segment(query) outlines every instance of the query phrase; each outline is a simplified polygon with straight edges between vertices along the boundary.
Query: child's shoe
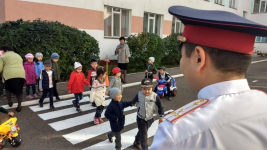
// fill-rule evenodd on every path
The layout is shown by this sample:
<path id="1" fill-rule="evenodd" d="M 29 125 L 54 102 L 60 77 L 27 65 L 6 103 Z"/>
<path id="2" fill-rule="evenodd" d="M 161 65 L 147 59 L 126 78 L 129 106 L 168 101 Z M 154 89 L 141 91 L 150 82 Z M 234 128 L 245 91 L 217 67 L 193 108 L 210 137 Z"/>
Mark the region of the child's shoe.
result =
<path id="1" fill-rule="evenodd" d="M 83 111 L 79 108 L 77 108 L 76 111 L 81 112 Z"/>
<path id="2" fill-rule="evenodd" d="M 95 103 L 96 102 L 92 102 L 92 106 L 95 107 L 97 107 Z"/>
<path id="3" fill-rule="evenodd" d="M 38 98 L 38 95 L 36 94 L 33 95 L 34 98 Z"/>
<path id="4" fill-rule="evenodd" d="M 99 122 L 99 123 L 103 123 L 104 122 L 101 118 L 101 117 L 98 118 Z"/>
<path id="5" fill-rule="evenodd" d="M 74 107 L 77 108 L 75 101 L 74 99 L 72 102 Z"/>
<path id="6" fill-rule="evenodd" d="M 141 147 L 141 146 L 140 142 L 138 142 L 134 141 L 133 146 L 137 148 L 139 150 L 143 149 Z"/>
<path id="7" fill-rule="evenodd" d="M 53 110 L 56 108 L 54 106 L 50 106 L 50 109 Z"/>
<path id="8" fill-rule="evenodd" d="M 43 107 L 43 103 L 39 102 L 39 106 L 42 107 Z"/>
<path id="9" fill-rule="evenodd" d="M 94 124 L 98 125 L 99 123 L 99 122 L 98 118 L 94 117 Z"/>
<path id="10" fill-rule="evenodd" d="M 29 95 L 25 97 L 27 98 L 25 99 L 31 99 L 35 98 L 31 95 Z"/>

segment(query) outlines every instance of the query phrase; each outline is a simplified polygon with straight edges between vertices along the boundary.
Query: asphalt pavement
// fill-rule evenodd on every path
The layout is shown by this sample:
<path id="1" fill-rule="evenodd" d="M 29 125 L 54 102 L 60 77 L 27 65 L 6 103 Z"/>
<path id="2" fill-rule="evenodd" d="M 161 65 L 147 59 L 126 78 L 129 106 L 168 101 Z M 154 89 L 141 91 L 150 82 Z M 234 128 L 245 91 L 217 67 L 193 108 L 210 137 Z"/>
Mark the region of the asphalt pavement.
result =
<path id="1" fill-rule="evenodd" d="M 110 130 L 108 120 L 105 118 L 102 119 L 106 122 L 97 126 L 93 124 L 92 117 L 96 108 L 92 108 L 88 101 L 88 97 L 85 95 L 81 105 L 84 111 L 81 113 L 77 113 L 75 109 L 72 107 L 70 98 L 65 100 L 55 101 L 55 105 L 57 106 L 56 110 L 52 111 L 47 108 L 45 104 L 43 109 L 41 109 L 35 104 L 31 106 L 23 106 L 21 113 L 16 113 L 14 109 L 9 109 L 9 111 L 14 111 L 21 129 L 20 133 L 22 138 L 22 144 L 16 148 L 11 147 L 8 143 L 5 147 L 5 150 L 70 150 L 90 149 L 105 150 L 114 148 L 114 143 L 110 144 L 107 140 L 106 133 Z M 166 111 L 170 110 L 174 110 L 192 101 L 197 99 L 197 93 L 193 92 L 189 87 L 183 76 L 176 78 L 177 92 L 177 96 L 172 98 L 172 101 L 168 101 L 167 98 L 163 98 L 162 101 Z M 254 57 L 253 61 L 258 63 L 253 63 L 250 67 L 247 76 L 248 81 L 251 88 L 267 91 L 267 61 L 261 61 L 267 59 L 266 57 Z M 127 147 L 124 148 L 128 150 L 136 149 L 131 146 L 132 145 L 137 129 L 136 120 L 136 108 L 129 107 L 125 112 L 126 118 L 126 124 L 127 124 L 122 132 L 122 145 Z M 128 75 L 127 76 L 127 83 L 124 85 L 130 85 L 124 89 L 122 101 L 131 101 L 140 89 L 140 85 L 130 83 L 140 82 L 144 77 L 144 73 L 137 73 Z M 157 128 L 157 120 L 149 132 L 149 137 L 148 144 L 152 144 L 153 136 Z M 59 83 L 58 88 L 60 95 L 64 95 L 67 94 L 66 83 Z M 177 75 L 182 73 L 178 67 L 166 70 L 172 75 Z M 3 100 L 0 103 L 2 105 L 6 105 L 7 101 Z M 14 98 L 12 102 L 17 102 Z M 108 96 L 105 100 L 109 101 Z M 156 115 L 155 120 L 159 119 Z M 25 102 L 29 100 L 24 100 Z"/>

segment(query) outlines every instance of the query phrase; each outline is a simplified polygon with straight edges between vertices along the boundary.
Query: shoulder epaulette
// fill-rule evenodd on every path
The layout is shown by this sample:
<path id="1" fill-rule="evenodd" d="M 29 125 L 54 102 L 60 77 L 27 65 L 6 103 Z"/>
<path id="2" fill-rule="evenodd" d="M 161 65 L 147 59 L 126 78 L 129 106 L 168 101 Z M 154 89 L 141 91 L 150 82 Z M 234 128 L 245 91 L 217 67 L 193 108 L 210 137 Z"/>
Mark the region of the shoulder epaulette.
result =
<path id="1" fill-rule="evenodd" d="M 184 106 L 170 113 L 163 118 L 171 122 L 172 123 L 174 123 L 181 118 L 186 115 L 190 113 L 191 112 L 195 111 L 195 110 L 204 106 L 208 104 L 209 102 L 209 100 L 207 99 L 199 99 L 201 100 L 196 100 L 192 102 L 191 102 Z"/>

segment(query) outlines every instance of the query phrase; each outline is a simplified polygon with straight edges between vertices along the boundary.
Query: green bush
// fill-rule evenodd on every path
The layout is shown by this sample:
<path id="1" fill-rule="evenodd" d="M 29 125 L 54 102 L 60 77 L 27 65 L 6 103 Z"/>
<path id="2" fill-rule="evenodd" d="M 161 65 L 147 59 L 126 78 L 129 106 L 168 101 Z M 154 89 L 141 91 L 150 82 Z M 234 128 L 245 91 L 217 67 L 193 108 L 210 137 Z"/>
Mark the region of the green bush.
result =
<path id="1" fill-rule="evenodd" d="M 155 62 L 154 62 L 157 67 L 160 65 L 161 65 L 161 59 L 164 57 L 165 53 L 165 49 L 163 41 L 158 35 L 151 33 L 144 32 L 137 35 L 132 35 L 127 39 L 127 43 L 130 49 L 131 55 L 130 62 L 129 66 L 130 64 L 131 69 L 141 69 L 145 70 L 148 63 L 148 58 L 151 57 L 155 57 Z"/>
<path id="2" fill-rule="evenodd" d="M 14 47 L 16 52 L 21 55 L 22 59 L 28 53 L 32 53 L 34 56 L 36 52 L 41 52 L 44 56 L 43 61 L 49 59 L 52 53 L 55 52 L 59 54 L 60 56 L 59 62 L 61 70 L 62 70 L 61 79 L 64 80 L 68 79 L 70 74 L 74 69 L 74 62 L 76 61 L 80 62 L 83 66 L 83 72 L 86 73 L 90 67 L 90 58 L 99 58 L 99 49 L 98 42 L 92 36 L 88 35 L 85 31 L 81 31 L 75 28 L 67 26 L 58 22 L 42 21 L 40 19 L 32 21 L 33 22 L 20 20 L 14 21 L 10 21 L 0 24 L 0 45 L 10 45 Z"/>
<path id="3" fill-rule="evenodd" d="M 177 40 L 177 36 L 181 34 L 175 33 L 174 33 L 168 36 L 163 39 L 166 50 L 166 52 L 164 58 L 162 60 L 163 64 L 166 65 L 178 65 L 180 61 L 181 57 L 181 53 L 177 51 L 178 49 L 178 45 L 181 43 Z"/>

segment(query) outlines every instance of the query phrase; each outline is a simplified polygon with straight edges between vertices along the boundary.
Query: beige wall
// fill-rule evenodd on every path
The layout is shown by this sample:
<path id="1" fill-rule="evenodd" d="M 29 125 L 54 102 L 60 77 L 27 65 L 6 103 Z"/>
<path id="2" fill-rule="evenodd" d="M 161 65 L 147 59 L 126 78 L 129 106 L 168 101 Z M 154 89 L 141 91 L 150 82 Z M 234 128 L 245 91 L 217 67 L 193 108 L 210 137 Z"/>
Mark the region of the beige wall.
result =
<path id="1" fill-rule="evenodd" d="M 56 21 L 58 21 L 66 25 L 82 29 L 103 30 L 104 30 L 104 24 L 103 15 L 104 15 L 103 11 L 98 11 L 79 8 L 70 7 L 54 5 L 48 4 L 36 3 L 14 0 L 5 0 L 5 5 L 6 13 L 6 21 L 16 20 L 21 18 L 24 20 L 34 20 L 40 18 L 43 20 Z"/>
<path id="2" fill-rule="evenodd" d="M 0 0 L 0 23 L 6 22 L 5 21 L 5 0 Z"/>

